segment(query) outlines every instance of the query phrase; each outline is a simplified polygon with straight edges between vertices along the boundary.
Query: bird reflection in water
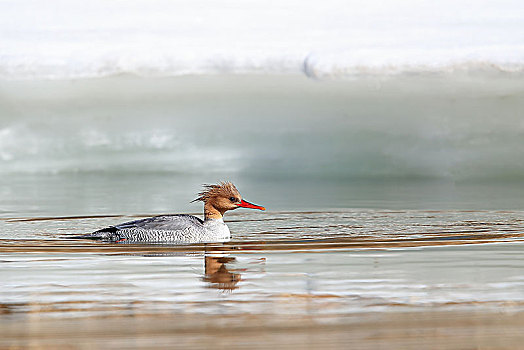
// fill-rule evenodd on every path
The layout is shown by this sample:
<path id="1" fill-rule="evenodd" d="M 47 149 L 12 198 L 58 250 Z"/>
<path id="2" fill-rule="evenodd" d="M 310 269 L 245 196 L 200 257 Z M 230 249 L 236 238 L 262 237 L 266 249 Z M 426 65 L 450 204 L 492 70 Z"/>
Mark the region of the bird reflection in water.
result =
<path id="1" fill-rule="evenodd" d="M 233 257 L 227 257 L 205 256 L 205 274 L 202 281 L 208 282 L 208 288 L 214 288 L 226 291 L 231 291 L 238 288 L 237 283 L 241 280 L 241 276 L 239 273 L 235 273 L 228 270 L 227 264 L 235 261 L 237 259 Z"/>

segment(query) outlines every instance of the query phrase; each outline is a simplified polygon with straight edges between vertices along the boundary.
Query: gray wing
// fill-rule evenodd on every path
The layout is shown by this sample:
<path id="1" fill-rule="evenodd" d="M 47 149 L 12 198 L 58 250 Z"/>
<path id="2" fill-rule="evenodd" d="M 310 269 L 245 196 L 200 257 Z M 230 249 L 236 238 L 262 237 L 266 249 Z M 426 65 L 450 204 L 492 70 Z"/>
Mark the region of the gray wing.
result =
<path id="1" fill-rule="evenodd" d="M 180 214 L 176 215 L 165 215 L 131 221 L 99 230 L 92 233 L 74 238 L 80 238 L 99 239 L 115 241 L 121 238 L 119 232 L 138 231 L 144 232 L 150 230 L 151 232 L 156 231 L 182 231 L 188 227 L 188 225 L 195 226 L 199 226 L 203 225 L 203 221 L 195 216 L 184 214 Z"/>
<path id="2" fill-rule="evenodd" d="M 119 230 L 135 228 L 146 230 L 162 230 L 171 231 L 182 230 L 188 226 L 188 224 L 198 225 L 202 225 L 203 221 L 195 216 L 184 214 L 177 215 L 165 215 L 148 218 L 144 219 L 136 220 L 124 223 L 107 228 L 108 229 L 115 228 Z"/>

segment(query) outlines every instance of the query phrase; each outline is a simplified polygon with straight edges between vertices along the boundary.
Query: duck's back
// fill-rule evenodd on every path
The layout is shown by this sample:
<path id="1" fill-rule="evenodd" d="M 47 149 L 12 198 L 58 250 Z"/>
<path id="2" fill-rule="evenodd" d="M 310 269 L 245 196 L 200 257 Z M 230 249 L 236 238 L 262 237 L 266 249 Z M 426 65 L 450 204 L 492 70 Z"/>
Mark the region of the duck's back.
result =
<path id="1" fill-rule="evenodd" d="M 133 242 L 171 242 L 194 243 L 206 240 L 210 233 L 203 221 L 195 216 L 184 214 L 176 215 L 165 215 L 132 221 L 102 229 L 86 235 L 82 238 L 100 239 L 112 241 Z"/>

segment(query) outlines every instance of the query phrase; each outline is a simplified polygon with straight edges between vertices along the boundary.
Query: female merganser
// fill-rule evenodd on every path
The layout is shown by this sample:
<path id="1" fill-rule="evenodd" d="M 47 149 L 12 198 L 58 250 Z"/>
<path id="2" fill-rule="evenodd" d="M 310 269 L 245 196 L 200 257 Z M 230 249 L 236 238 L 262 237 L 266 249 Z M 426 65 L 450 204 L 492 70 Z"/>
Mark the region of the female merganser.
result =
<path id="1" fill-rule="evenodd" d="M 169 215 L 164 215 L 128 222 L 102 229 L 79 237 L 84 238 L 107 240 L 113 242 L 137 243 L 141 242 L 156 243 L 185 243 L 218 242 L 228 241 L 230 237 L 230 230 L 223 220 L 223 216 L 226 211 L 236 209 L 240 207 L 264 210 L 266 208 L 245 201 L 232 183 L 228 182 L 223 182 L 216 185 L 204 185 L 204 189 L 193 202 L 198 201 L 204 202 L 204 221 L 194 216 L 185 214 Z"/>

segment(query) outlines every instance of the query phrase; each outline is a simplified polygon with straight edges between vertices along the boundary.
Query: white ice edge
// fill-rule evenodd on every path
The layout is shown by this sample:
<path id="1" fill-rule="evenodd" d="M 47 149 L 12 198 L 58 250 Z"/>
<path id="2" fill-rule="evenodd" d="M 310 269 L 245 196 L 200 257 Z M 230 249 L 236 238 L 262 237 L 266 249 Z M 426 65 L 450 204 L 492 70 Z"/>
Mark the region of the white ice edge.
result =
<path id="1" fill-rule="evenodd" d="M 246 2 L 200 0 L 196 2 L 157 0 L 102 1 L 51 0 L 44 3 L 33 0 L 5 1 L 0 4 L 0 79 L 54 79 L 87 78 L 120 74 L 133 74 L 141 76 L 175 76 L 193 74 L 284 74 L 303 73 L 312 78 L 338 78 L 363 75 L 390 75 L 483 71 L 524 72 L 524 5 L 518 0 L 486 1 L 460 1 L 443 0 L 437 3 L 406 0 L 401 2 L 372 0 L 365 3 L 358 1 L 326 0 L 321 2 L 288 0 L 273 4 L 258 0 Z"/>

